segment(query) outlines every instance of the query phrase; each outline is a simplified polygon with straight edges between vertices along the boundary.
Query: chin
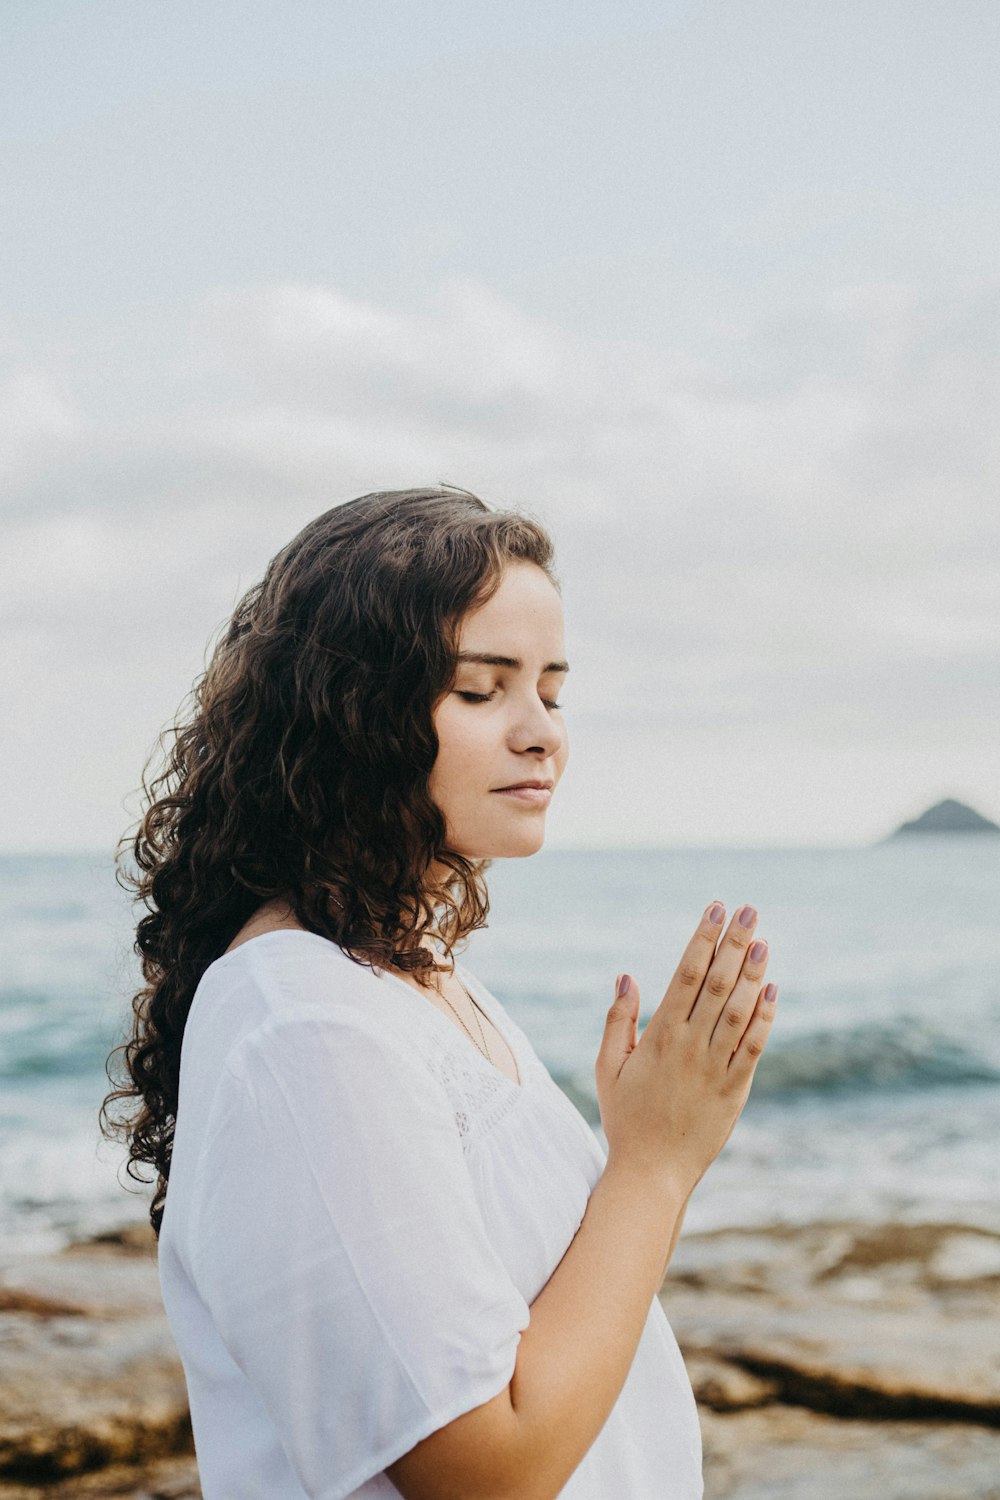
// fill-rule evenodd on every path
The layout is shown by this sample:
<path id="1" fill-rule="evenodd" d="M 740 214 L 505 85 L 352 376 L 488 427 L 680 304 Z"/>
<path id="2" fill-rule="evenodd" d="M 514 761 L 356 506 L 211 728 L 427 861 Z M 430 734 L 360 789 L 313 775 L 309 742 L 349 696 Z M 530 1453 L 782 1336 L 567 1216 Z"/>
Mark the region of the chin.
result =
<path id="1" fill-rule="evenodd" d="M 534 830 L 526 830 L 516 836 L 508 836 L 490 842 L 487 846 L 488 851 L 477 857 L 488 859 L 527 857 L 537 852 L 543 847 L 545 839 L 545 831 L 542 826 Z"/>
<path id="2" fill-rule="evenodd" d="M 470 860 L 477 861 L 527 857 L 538 852 L 544 845 L 545 834 L 543 827 L 535 830 L 525 830 L 516 835 L 507 834 L 491 838 L 473 839 L 449 846 L 457 853 Z"/>

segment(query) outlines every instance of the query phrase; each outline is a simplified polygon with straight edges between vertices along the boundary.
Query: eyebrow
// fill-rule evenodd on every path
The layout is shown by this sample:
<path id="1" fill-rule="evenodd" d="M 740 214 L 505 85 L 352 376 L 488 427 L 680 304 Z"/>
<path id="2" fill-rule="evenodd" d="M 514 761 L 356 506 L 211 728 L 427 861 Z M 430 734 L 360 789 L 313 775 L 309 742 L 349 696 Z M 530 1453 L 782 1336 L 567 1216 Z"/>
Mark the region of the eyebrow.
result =
<path id="1" fill-rule="evenodd" d="M 456 657 L 457 662 L 473 662 L 505 667 L 516 670 L 522 669 L 523 663 L 521 659 L 492 653 L 478 652 L 459 652 Z M 570 669 L 567 661 L 555 661 L 546 664 L 543 670 L 543 674 L 553 672 L 568 673 Z"/>

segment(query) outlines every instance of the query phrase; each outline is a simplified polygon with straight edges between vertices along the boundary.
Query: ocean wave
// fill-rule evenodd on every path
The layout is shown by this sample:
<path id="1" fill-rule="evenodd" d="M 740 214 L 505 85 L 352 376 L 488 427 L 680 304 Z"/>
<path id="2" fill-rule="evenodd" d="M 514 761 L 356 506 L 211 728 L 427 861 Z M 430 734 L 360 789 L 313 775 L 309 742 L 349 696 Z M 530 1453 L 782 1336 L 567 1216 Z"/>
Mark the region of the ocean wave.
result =
<path id="1" fill-rule="evenodd" d="M 69 991 L 58 996 L 30 988 L 8 987 L 0 990 L 0 1082 L 30 1080 L 51 1081 L 101 1074 L 110 1049 L 119 1039 L 91 995 Z"/>
<path id="2" fill-rule="evenodd" d="M 896 1024 L 870 1023 L 840 1030 L 813 1031 L 794 1038 L 772 1039 L 758 1066 L 753 1085 L 753 1097 L 782 1098 L 811 1094 L 830 1096 L 866 1092 L 899 1092 L 930 1087 L 1000 1083 L 1000 1066 L 929 1025 L 912 1021 Z M 595 1128 L 601 1119 L 596 1094 L 583 1074 L 553 1071 L 553 1079 Z"/>
<path id="3" fill-rule="evenodd" d="M 771 1040 L 759 1064 L 753 1086 L 754 1094 L 773 1097 L 787 1094 L 861 1092 L 871 1090 L 901 1090 L 941 1085 L 1000 1083 L 1000 1066 L 929 1024 L 903 1019 L 895 1023 L 873 1022 L 841 1030 L 814 1031 L 797 1037 Z"/>

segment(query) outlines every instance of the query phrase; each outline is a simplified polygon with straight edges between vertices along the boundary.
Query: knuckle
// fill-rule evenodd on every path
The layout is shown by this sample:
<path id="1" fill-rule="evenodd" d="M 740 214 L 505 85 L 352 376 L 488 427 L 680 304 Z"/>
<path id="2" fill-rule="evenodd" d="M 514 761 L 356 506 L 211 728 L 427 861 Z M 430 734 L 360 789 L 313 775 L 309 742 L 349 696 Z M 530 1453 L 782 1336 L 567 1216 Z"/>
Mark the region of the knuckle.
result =
<path id="1" fill-rule="evenodd" d="M 763 1041 L 757 1037 L 751 1036 L 746 1039 L 744 1044 L 745 1050 L 749 1057 L 754 1058 L 758 1058 L 763 1051 Z"/>
<path id="2" fill-rule="evenodd" d="M 651 1053 L 652 1061 L 658 1066 L 670 1049 L 670 1038 L 658 1029 L 651 1031 L 648 1035 L 644 1034 L 642 1041 Z"/>
<path id="3" fill-rule="evenodd" d="M 745 1085 L 745 1077 L 746 1065 L 743 1061 L 744 1055 L 741 1049 L 734 1052 L 729 1059 L 722 1080 L 722 1090 L 727 1094 L 738 1093 Z"/>
<path id="4" fill-rule="evenodd" d="M 724 1013 L 724 1021 L 727 1026 L 734 1030 L 741 1026 L 745 1018 L 745 1011 L 736 1007 L 727 1007 Z"/>
<path id="5" fill-rule="evenodd" d="M 690 961 L 683 961 L 679 967 L 677 974 L 678 982 L 685 987 L 693 987 L 701 982 L 701 971 L 697 965 Z"/>
<path id="6" fill-rule="evenodd" d="M 709 975 L 706 984 L 707 991 L 713 998 L 721 999 L 728 994 L 730 987 L 729 981 L 724 974 L 718 972 Z"/>

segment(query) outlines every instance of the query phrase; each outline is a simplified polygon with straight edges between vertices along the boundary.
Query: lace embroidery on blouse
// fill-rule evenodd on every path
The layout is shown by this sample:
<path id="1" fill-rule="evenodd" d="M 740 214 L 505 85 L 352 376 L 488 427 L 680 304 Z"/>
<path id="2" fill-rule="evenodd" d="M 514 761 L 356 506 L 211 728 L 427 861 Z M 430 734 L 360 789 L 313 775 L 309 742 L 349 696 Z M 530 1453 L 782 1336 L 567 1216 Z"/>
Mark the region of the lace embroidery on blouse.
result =
<path id="1" fill-rule="evenodd" d="M 517 1065 L 522 1079 L 521 1086 L 516 1085 L 492 1065 L 469 1050 L 459 1037 L 454 1045 L 424 1049 L 424 1061 L 446 1090 L 454 1110 L 456 1125 L 466 1151 L 513 1108 L 517 1106 L 531 1063 L 523 1062 L 526 1050 L 523 1041 L 518 1047 Z M 515 1029 L 508 1021 L 505 1030 L 510 1040 L 520 1042 Z"/>

